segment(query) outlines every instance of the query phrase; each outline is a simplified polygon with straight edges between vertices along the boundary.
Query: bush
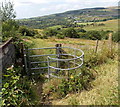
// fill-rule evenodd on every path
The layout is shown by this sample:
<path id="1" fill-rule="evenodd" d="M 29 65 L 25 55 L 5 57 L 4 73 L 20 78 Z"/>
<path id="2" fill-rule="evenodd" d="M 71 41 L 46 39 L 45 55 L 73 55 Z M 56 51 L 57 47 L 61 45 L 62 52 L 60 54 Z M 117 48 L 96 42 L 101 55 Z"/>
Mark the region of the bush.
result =
<path id="1" fill-rule="evenodd" d="M 37 32 L 35 30 L 28 28 L 24 26 L 20 26 L 19 31 L 18 29 L 19 33 L 20 33 L 24 36 L 34 36 Z"/>
<path id="2" fill-rule="evenodd" d="M 91 80 L 91 74 L 89 70 L 90 69 L 85 68 L 80 71 L 82 71 L 80 75 L 77 75 L 71 74 L 70 79 L 68 80 L 63 79 L 61 83 L 61 84 L 58 85 L 58 90 L 56 90 L 59 94 L 59 96 L 63 97 L 69 93 L 73 92 L 72 93 L 83 91 L 81 90 L 86 89 L 87 90 L 91 87 L 89 83 Z"/>
<path id="3" fill-rule="evenodd" d="M 101 30 L 100 32 L 99 30 L 100 36 L 101 34 L 101 39 L 103 39 L 107 40 L 109 36 L 109 33 L 113 31 L 106 30 L 108 31 Z"/>
<path id="4" fill-rule="evenodd" d="M 35 95 L 31 86 L 30 83 L 27 78 L 22 78 L 20 73 L 21 69 L 19 68 L 15 68 L 12 66 L 5 71 L 7 72 L 3 74 L 2 92 L 2 106 L 16 106 L 31 105 L 36 104 L 34 103 L 35 101 Z"/>
<path id="5" fill-rule="evenodd" d="M 94 76 L 90 70 L 85 67 L 81 69 L 81 74 L 79 74 L 79 75 L 72 72 L 70 74 L 69 79 L 61 79 L 57 80 L 59 79 L 55 80 L 57 79 L 52 79 L 47 83 L 45 85 L 43 89 L 44 94 L 48 94 L 53 97 L 55 98 L 53 99 L 65 97 L 68 93 L 74 93 L 82 91 L 83 89 L 87 90 L 91 88 L 91 86 L 89 82 L 94 78 Z"/>
<path id="6" fill-rule="evenodd" d="M 60 34 L 58 34 L 55 36 L 59 39 L 64 39 L 65 38 L 64 35 Z"/>
<path id="7" fill-rule="evenodd" d="M 44 31 L 44 35 L 45 37 L 49 37 L 56 36 L 57 35 L 57 31 L 54 29 L 52 29 L 48 28 L 50 29 L 45 29 Z"/>
<path id="8" fill-rule="evenodd" d="M 78 38 L 79 36 L 75 29 L 73 28 L 68 28 L 64 30 L 63 33 L 66 37 L 74 38 Z"/>
<path id="9" fill-rule="evenodd" d="M 75 30 L 79 33 L 80 32 L 85 33 L 87 31 L 81 28 Z"/>
<path id="10" fill-rule="evenodd" d="M 44 35 L 37 34 L 33 37 L 36 38 L 47 39 L 48 37 Z"/>
<path id="11" fill-rule="evenodd" d="M 112 38 L 114 42 L 120 42 L 120 31 L 116 31 L 118 32 L 113 33 L 113 37 Z"/>
<path id="12" fill-rule="evenodd" d="M 97 31 L 93 31 L 95 30 L 91 31 L 88 31 L 86 34 L 87 38 L 86 36 L 87 39 L 95 40 L 99 39 L 97 40 L 101 40 L 101 38 L 102 38 L 99 32 Z"/>
<path id="13" fill-rule="evenodd" d="M 114 59 L 117 53 L 113 47 L 112 50 L 109 49 L 106 44 L 103 44 L 101 51 L 98 52 L 100 53 L 96 53 L 93 51 L 89 53 L 87 51 L 86 54 L 84 61 L 85 59 L 84 64 L 85 66 L 89 68 L 92 68 L 99 65 L 106 63 L 108 59 Z"/>
<path id="14" fill-rule="evenodd" d="M 14 37 L 18 34 L 17 33 L 19 26 L 14 20 L 9 20 L 7 21 L 2 23 L 2 38 L 3 36 L 2 40 L 5 41 L 10 37 Z"/>
<path id="15" fill-rule="evenodd" d="M 80 32 L 81 33 L 77 33 L 79 34 L 79 38 L 87 39 L 86 38 L 86 33 Z"/>

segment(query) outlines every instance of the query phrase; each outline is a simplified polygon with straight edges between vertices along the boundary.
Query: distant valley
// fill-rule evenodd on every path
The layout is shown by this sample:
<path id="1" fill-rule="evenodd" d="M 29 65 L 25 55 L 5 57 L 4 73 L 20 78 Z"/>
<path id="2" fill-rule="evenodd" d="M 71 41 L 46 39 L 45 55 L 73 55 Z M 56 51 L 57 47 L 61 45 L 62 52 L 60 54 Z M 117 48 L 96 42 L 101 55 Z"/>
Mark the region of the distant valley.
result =
<path id="1" fill-rule="evenodd" d="M 110 20 L 114 19 L 118 19 L 120 17 L 118 13 L 118 12 L 120 9 L 120 7 L 116 7 L 118 6 L 114 7 L 110 7 L 104 8 L 105 7 L 89 8 L 77 10 L 67 11 L 68 12 L 54 14 L 40 17 L 36 17 L 32 18 L 24 19 L 19 20 L 19 24 L 22 25 L 23 25 L 36 29 L 41 29 L 49 27 L 58 25 L 65 26 L 69 26 L 80 23 L 93 22 L 98 22 Z"/>

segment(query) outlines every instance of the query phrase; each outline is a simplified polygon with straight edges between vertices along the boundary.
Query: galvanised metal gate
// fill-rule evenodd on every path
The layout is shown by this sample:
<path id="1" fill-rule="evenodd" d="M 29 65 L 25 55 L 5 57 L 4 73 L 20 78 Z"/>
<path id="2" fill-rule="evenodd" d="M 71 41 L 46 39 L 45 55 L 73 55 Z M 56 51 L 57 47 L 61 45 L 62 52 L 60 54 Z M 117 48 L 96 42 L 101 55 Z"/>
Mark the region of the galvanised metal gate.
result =
<path id="1" fill-rule="evenodd" d="M 28 74 L 33 74 L 46 73 L 47 70 L 48 78 L 52 77 L 59 78 L 63 78 L 67 77 L 65 76 L 65 72 L 68 71 L 67 75 L 69 75 L 69 71 L 75 72 L 72 70 L 74 70 L 81 67 L 83 65 L 84 57 L 84 52 L 80 49 L 69 47 L 61 47 L 61 44 L 57 44 L 56 47 L 39 48 L 25 49 L 24 51 L 25 67 Z M 46 52 L 48 51 L 46 50 L 51 50 L 48 52 L 52 52 L 52 54 L 49 53 L 45 54 L 42 53 L 43 49 L 45 53 Z M 36 51 L 37 51 L 38 55 L 31 53 L 33 54 L 30 54 L 30 50 L 31 52 Z M 42 61 L 42 60 L 44 56 L 45 61 Z M 38 72 L 30 72 L 32 71 L 36 71 Z M 43 66 L 41 65 L 46 64 Z M 38 69 L 40 72 L 37 71 Z M 35 65 L 36 63 L 37 65 L 37 66 Z M 32 60 L 35 59 L 37 60 Z M 36 66 L 33 66 L 34 65 Z"/>

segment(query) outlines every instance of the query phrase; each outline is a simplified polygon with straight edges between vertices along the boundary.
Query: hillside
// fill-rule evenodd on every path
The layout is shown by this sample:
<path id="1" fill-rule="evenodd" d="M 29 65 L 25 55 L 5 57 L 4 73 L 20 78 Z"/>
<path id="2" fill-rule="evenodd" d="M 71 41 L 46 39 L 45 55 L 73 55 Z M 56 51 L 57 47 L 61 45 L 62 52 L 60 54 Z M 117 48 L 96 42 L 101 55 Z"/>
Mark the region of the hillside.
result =
<path id="1" fill-rule="evenodd" d="M 113 31 L 117 31 L 118 29 L 118 23 L 120 20 L 118 19 L 114 19 L 116 20 L 109 20 L 101 22 L 97 22 L 96 24 L 97 24 L 96 26 L 86 26 L 83 28 L 87 31 L 92 30 L 102 31 L 100 30 L 106 30 L 107 31 L 108 30 Z M 98 25 L 99 24 L 102 23 L 105 25 L 103 26 L 98 26 Z M 86 22 L 85 24 L 87 24 Z M 92 23 L 92 22 L 91 21 L 91 23 Z M 89 24 L 89 23 L 88 22 L 88 24 Z"/>
<path id="2" fill-rule="evenodd" d="M 86 91 L 86 89 L 81 90 L 83 91 L 75 92 L 71 92 L 65 96 L 60 98 L 60 93 L 58 92 L 64 92 L 64 90 L 59 89 L 54 91 L 55 87 L 53 86 L 59 86 L 61 79 L 57 79 L 53 78 L 49 81 L 44 81 L 42 87 L 43 90 L 42 95 L 45 95 L 44 99 L 40 100 L 43 103 L 41 104 L 50 105 L 117 105 L 119 104 L 118 99 L 118 68 L 117 70 L 118 65 L 117 56 L 116 56 L 112 59 L 108 56 L 109 48 L 105 48 L 108 47 L 108 43 L 110 43 L 106 40 L 107 41 L 103 41 L 105 40 L 99 41 L 99 46 L 97 56 L 97 60 L 95 60 L 94 52 L 93 50 L 95 49 L 96 41 L 91 40 L 77 39 L 73 39 L 68 38 L 64 39 L 57 39 L 53 38 L 45 39 L 30 39 L 29 37 L 29 42 L 33 43 L 32 47 L 38 48 L 39 47 L 51 47 L 55 46 L 56 43 L 62 43 L 63 46 L 67 46 L 76 48 L 81 49 L 83 50 L 85 54 L 84 59 L 84 64 L 85 66 L 85 62 L 90 58 L 92 60 L 88 63 L 97 63 L 95 62 L 98 61 L 96 66 L 95 64 L 92 68 L 89 68 L 93 74 L 92 78 L 93 77 L 95 76 L 95 78 L 90 82 L 91 86 L 91 89 L 87 83 L 88 88 L 89 87 Z M 39 92 L 41 88 L 41 85 L 38 85 L 41 83 L 37 83 L 37 84 L 35 87 L 37 86 L 37 95 L 41 97 L 41 95 Z M 44 53 L 52 53 L 52 50 L 47 50 L 45 51 L 34 51 L 37 55 L 39 52 Z M 118 51 L 116 50 L 118 45 L 114 43 L 115 50 L 113 50 L 114 54 Z M 81 70 L 79 69 L 78 68 L 79 73 Z M 85 70 L 88 71 L 88 70 L 89 69 Z M 64 84 L 61 85 L 64 86 Z M 83 65 L 82 68 L 84 67 Z M 102 55 L 101 53 L 102 51 Z"/>
<path id="3" fill-rule="evenodd" d="M 68 11 L 63 13 L 54 14 L 40 17 L 36 17 L 27 19 L 23 19 L 19 20 L 20 25 L 25 25 L 32 28 L 35 28 L 39 29 L 53 26 L 58 25 L 66 25 L 66 26 L 71 24 L 85 22 L 97 22 L 104 21 L 108 20 L 115 19 L 119 18 L 118 11 L 119 11 L 119 7 L 110 7 L 106 8 L 102 7 L 97 7 L 99 8 L 89 8 L 77 10 Z"/>

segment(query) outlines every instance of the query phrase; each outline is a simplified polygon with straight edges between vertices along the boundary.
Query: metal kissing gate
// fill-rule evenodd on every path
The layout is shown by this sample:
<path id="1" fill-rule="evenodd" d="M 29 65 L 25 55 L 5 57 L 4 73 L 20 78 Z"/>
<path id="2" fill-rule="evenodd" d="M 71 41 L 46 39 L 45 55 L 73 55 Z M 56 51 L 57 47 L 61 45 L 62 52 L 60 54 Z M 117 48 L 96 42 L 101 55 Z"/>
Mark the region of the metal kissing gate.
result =
<path id="1" fill-rule="evenodd" d="M 61 44 L 56 44 L 56 47 L 40 48 L 24 49 L 25 68 L 27 73 L 29 74 L 33 74 L 46 73 L 48 74 L 48 78 L 52 77 L 59 78 L 68 78 L 69 76 L 69 72 L 75 72 L 75 69 L 79 68 L 83 65 L 84 53 L 82 50 L 76 48 L 68 47 L 62 47 Z"/>

